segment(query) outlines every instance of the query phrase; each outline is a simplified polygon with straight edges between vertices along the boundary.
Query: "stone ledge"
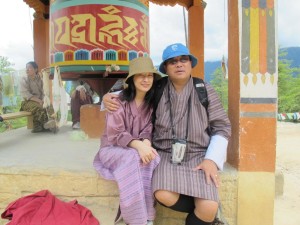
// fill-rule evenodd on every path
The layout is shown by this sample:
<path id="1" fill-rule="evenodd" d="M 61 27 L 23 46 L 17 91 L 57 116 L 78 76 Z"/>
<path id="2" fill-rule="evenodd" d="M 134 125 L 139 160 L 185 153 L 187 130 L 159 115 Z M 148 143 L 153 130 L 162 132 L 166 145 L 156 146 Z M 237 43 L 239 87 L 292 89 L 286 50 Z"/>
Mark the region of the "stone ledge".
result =
<path id="1" fill-rule="evenodd" d="M 0 175 L 0 183 L 5 185 L 0 185 L 0 211 L 3 212 L 6 206 L 11 202 L 23 196 L 42 190 L 49 190 L 56 196 L 62 200 L 69 201 L 77 199 L 79 203 L 89 208 L 100 221 L 102 225 L 106 225 L 113 224 L 107 221 L 113 221 L 118 205 L 118 189 L 116 183 L 112 181 L 107 181 L 99 177 L 96 172 L 91 173 L 85 172 L 81 173 L 68 171 L 46 170 L 35 170 L 15 168 L 1 168 Z M 230 225 L 236 225 L 235 218 L 237 209 L 237 173 L 235 169 L 226 164 L 224 171 L 220 173 L 221 181 L 221 187 L 219 191 L 222 205 L 223 216 Z M 184 224 L 186 214 L 172 211 L 157 204 L 157 214 L 156 225 L 163 225 L 167 224 L 178 225 Z M 5 224 L 6 220 L 0 220 L 0 225 Z"/>

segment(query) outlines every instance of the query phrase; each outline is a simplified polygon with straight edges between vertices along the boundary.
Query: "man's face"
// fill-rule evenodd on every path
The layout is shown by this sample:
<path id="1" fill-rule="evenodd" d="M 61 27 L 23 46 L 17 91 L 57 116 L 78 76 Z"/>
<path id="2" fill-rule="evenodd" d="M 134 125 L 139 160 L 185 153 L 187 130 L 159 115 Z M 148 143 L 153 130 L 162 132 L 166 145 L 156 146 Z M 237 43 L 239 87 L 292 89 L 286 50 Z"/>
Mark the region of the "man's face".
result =
<path id="1" fill-rule="evenodd" d="M 168 74 L 171 81 L 183 81 L 188 80 L 191 74 L 192 68 L 192 66 L 190 58 L 188 55 L 184 55 L 172 58 L 171 58 L 166 61 L 165 66 L 166 74 Z"/>

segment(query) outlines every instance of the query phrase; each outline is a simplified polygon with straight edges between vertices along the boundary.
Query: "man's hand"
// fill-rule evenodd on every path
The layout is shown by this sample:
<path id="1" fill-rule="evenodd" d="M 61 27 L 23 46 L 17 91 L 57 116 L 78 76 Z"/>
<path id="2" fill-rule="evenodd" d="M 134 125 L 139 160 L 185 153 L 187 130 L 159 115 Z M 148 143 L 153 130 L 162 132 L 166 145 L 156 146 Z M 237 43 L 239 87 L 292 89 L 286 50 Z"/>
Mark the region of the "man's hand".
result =
<path id="1" fill-rule="evenodd" d="M 108 111 L 116 111 L 119 107 L 119 103 L 114 99 L 118 97 L 118 95 L 117 94 L 109 93 L 108 93 L 103 96 L 103 103 L 105 107 Z"/>
<path id="2" fill-rule="evenodd" d="M 204 159 L 198 166 L 193 169 L 194 170 L 203 170 L 205 174 L 206 178 L 206 180 L 207 184 L 211 184 L 212 181 L 214 183 L 216 187 L 219 187 L 219 181 L 217 165 L 213 161 L 208 159 Z"/>

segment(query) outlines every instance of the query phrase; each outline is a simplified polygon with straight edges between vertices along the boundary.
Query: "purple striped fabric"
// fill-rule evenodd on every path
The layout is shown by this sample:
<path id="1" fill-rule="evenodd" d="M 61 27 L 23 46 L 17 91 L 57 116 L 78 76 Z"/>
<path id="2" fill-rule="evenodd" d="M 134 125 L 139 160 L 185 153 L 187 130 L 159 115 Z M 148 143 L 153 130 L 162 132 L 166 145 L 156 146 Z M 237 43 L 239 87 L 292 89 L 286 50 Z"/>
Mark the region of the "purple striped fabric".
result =
<path id="1" fill-rule="evenodd" d="M 148 220 L 154 220 L 155 216 L 154 201 L 152 190 L 151 181 L 154 168 L 158 165 L 160 158 L 156 157 L 152 162 L 147 165 L 143 165 L 139 155 L 135 149 L 127 147 L 131 140 L 135 139 L 148 138 L 151 142 L 151 135 L 152 129 L 151 116 L 152 110 L 147 105 L 143 104 L 137 107 L 135 101 L 127 102 L 118 100 L 121 106 L 117 111 L 106 114 L 106 128 L 101 140 L 101 147 L 94 160 L 94 166 L 100 175 L 106 179 L 115 180 L 118 184 L 120 195 L 120 206 L 122 217 L 127 224 L 134 225 L 145 225 Z"/>
<path id="2" fill-rule="evenodd" d="M 134 225 L 143 225 L 147 223 L 147 220 L 154 220 L 155 216 L 154 200 L 152 192 L 152 187 L 151 182 L 153 171 L 158 164 L 161 158 L 157 157 L 147 165 L 142 165 L 139 155 L 135 149 L 131 148 L 126 148 L 115 146 L 108 146 L 100 149 L 94 160 L 94 167 L 100 175 L 106 179 L 115 180 L 118 184 L 120 195 L 120 206 L 123 219 L 127 224 Z"/>

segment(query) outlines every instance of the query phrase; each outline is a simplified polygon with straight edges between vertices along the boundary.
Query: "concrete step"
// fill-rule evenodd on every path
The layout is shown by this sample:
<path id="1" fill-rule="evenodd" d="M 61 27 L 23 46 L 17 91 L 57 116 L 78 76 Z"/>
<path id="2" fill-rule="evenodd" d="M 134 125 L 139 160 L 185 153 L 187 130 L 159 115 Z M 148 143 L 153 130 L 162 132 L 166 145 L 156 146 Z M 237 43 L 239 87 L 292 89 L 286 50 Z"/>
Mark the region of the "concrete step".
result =
<path id="1" fill-rule="evenodd" d="M 100 178 L 92 166 L 92 161 L 99 147 L 99 139 L 86 139 L 82 138 L 71 129 L 71 123 L 66 126 L 61 128 L 57 134 L 47 133 L 41 133 L 33 134 L 25 128 L 10 131 L 0 134 L 0 212 L 2 213 L 9 203 L 21 197 L 43 190 L 48 190 L 57 197 L 64 201 L 71 201 L 75 199 L 82 205 L 90 209 L 95 217 L 100 221 L 101 225 L 112 225 L 116 214 L 119 202 L 118 189 L 115 182 L 105 180 Z M 222 186 L 220 189 L 220 195 L 222 200 L 224 217 L 228 222 L 228 224 L 235 225 L 237 188 L 237 172 L 232 168 L 227 166 L 225 172 L 221 174 Z M 186 214 L 173 211 L 157 205 L 157 212 L 156 225 L 180 225 L 184 224 Z M 0 225 L 8 223 L 8 221 L 0 219 Z"/>

